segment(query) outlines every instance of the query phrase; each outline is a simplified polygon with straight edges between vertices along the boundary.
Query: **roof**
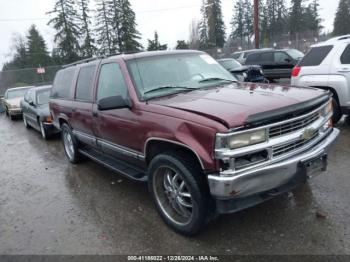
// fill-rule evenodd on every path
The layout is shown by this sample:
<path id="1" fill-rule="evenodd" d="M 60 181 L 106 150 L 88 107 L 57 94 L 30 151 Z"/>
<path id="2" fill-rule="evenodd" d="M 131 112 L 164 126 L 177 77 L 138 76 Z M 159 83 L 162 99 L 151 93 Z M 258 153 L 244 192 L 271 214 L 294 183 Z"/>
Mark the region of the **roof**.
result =
<path id="1" fill-rule="evenodd" d="M 24 86 L 22 87 L 10 88 L 6 91 L 11 91 L 25 89 L 33 88 L 35 86 Z"/>
<path id="2" fill-rule="evenodd" d="M 330 39 L 326 41 L 322 42 L 316 44 L 311 46 L 311 47 L 315 47 L 329 45 L 333 45 L 339 43 L 350 43 L 350 35 L 341 35 L 343 36 L 338 36 Z"/>

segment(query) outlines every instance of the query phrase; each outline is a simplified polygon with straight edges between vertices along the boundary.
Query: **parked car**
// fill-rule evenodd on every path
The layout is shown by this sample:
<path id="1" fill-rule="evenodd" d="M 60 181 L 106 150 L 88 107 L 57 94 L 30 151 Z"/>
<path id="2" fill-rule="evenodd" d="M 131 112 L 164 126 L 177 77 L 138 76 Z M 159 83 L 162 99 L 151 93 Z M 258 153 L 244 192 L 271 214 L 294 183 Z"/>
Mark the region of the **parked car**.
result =
<path id="1" fill-rule="evenodd" d="M 49 104 L 48 104 L 52 86 L 42 86 L 40 87 L 35 87 L 28 90 L 25 95 L 23 100 L 21 102 L 21 109 L 23 113 L 23 121 L 26 128 L 31 127 L 39 131 L 44 139 L 48 139 L 59 131 L 53 126 L 52 119 L 49 108 Z"/>
<path id="2" fill-rule="evenodd" d="M 66 155 L 70 162 L 77 163 L 83 155 L 131 179 L 138 181 L 147 181 L 151 196 L 160 215 L 169 226 L 180 233 L 190 235 L 199 231 L 214 214 L 232 213 L 250 207 L 288 191 L 320 172 L 326 170 L 328 150 L 339 134 L 338 129 L 332 127 L 331 92 L 310 88 L 235 82 L 235 78 L 204 51 L 169 51 L 147 52 L 86 60 L 67 66 L 56 74 L 50 101 L 50 108 L 55 126 L 62 131 L 62 139 Z"/>
<path id="3" fill-rule="evenodd" d="M 5 111 L 5 109 L 3 103 L 4 97 L 2 96 L 0 96 L 0 113 L 4 113 Z"/>
<path id="4" fill-rule="evenodd" d="M 240 81 L 243 82 L 260 82 L 267 83 L 268 81 L 265 77 L 262 70 L 261 66 L 256 65 L 248 66 L 244 66 L 234 59 L 230 58 L 226 58 L 224 59 L 218 59 L 217 61 L 227 70 Z"/>
<path id="5" fill-rule="evenodd" d="M 253 49 L 249 50 L 241 51 L 234 52 L 231 56 L 232 58 L 236 60 L 243 65 L 245 64 L 246 59 L 250 54 L 263 51 L 272 50 L 274 50 L 271 48 L 266 48 L 262 49 Z"/>
<path id="6" fill-rule="evenodd" d="M 293 85 L 315 87 L 331 91 L 333 95 L 333 101 L 334 115 L 333 120 L 335 124 L 340 120 L 343 114 L 349 115 L 350 111 L 350 35 L 346 35 L 333 38 L 325 42 L 314 45 L 306 55 L 293 70 L 291 81 Z"/>
<path id="7" fill-rule="evenodd" d="M 26 87 L 12 88 L 7 90 L 5 93 L 3 100 L 3 105 L 5 109 L 6 114 L 12 121 L 15 117 L 19 117 L 22 116 L 22 111 L 20 106 L 20 102 L 24 97 L 25 94 L 28 89 L 32 88 L 30 85 Z"/>
<path id="8" fill-rule="evenodd" d="M 248 65 L 258 65 L 262 66 L 265 76 L 268 80 L 272 81 L 276 79 L 287 78 L 291 77 L 292 70 L 295 65 L 303 58 L 304 54 L 296 49 L 285 49 L 283 50 L 271 50 L 250 54 L 247 58 L 245 64 Z"/>

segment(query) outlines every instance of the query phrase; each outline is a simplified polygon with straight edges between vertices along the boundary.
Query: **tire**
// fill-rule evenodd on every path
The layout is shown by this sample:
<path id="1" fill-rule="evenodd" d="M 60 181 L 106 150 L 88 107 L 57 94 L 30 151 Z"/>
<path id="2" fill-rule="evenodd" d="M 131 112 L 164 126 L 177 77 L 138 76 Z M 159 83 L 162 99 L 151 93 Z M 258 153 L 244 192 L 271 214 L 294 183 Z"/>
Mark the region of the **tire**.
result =
<path id="1" fill-rule="evenodd" d="M 6 116 L 9 117 L 9 115 L 8 108 L 6 106 L 5 113 L 6 111 Z"/>
<path id="2" fill-rule="evenodd" d="M 62 141 L 64 148 L 65 153 L 69 161 L 74 164 L 78 163 L 80 160 L 80 155 L 78 151 L 78 145 L 70 127 L 69 128 L 68 124 L 63 124 L 61 127 L 62 132 L 61 133 L 62 137 Z"/>
<path id="3" fill-rule="evenodd" d="M 23 119 L 24 125 L 28 130 L 30 127 L 24 114 L 23 115 Z"/>
<path id="4" fill-rule="evenodd" d="M 343 114 L 342 113 L 341 108 L 337 100 L 333 97 L 332 101 L 333 103 L 333 115 L 332 120 L 334 125 L 338 123 L 341 119 Z"/>
<path id="5" fill-rule="evenodd" d="M 43 139 L 48 140 L 50 137 L 48 133 L 45 129 L 43 124 L 44 123 L 39 120 L 40 130 L 41 135 Z"/>
<path id="6" fill-rule="evenodd" d="M 148 184 L 149 190 L 158 212 L 166 224 L 175 231 L 184 235 L 193 235 L 199 232 L 204 226 L 209 219 L 212 212 L 212 199 L 210 195 L 208 186 L 206 182 L 205 177 L 200 168 L 195 161 L 191 161 L 187 156 L 176 153 L 170 152 L 155 157 L 151 162 L 149 167 Z"/>

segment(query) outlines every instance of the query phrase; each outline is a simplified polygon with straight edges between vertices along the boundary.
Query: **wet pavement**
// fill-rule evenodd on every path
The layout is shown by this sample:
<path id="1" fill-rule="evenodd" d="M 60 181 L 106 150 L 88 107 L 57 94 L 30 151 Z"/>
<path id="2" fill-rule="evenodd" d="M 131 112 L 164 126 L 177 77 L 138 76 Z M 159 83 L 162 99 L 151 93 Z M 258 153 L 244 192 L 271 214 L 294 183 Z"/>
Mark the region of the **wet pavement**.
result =
<path id="1" fill-rule="evenodd" d="M 341 136 L 329 159 L 329 168 L 327 172 L 315 178 L 295 191 L 236 214 L 222 216 L 211 224 L 198 236 L 191 238 L 180 236 L 169 229 L 161 220 L 152 204 L 145 184 L 132 182 L 88 160 L 78 165 L 69 164 L 65 157 L 60 140 L 54 139 L 47 142 L 41 139 L 40 134 L 32 129 L 26 130 L 21 120 L 11 122 L 1 113 L 0 123 L 0 254 L 122 254 L 126 255 L 147 254 L 189 254 L 193 255 L 206 254 L 350 254 L 350 212 L 349 208 L 350 190 L 350 123 L 344 122 L 340 124 Z"/>

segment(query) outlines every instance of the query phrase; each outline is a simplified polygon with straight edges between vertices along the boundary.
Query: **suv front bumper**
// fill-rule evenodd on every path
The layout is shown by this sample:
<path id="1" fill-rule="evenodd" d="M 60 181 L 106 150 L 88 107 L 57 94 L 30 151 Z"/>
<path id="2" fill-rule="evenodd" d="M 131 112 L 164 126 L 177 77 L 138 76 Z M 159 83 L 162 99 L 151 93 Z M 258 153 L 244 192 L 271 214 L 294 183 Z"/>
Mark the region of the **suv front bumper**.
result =
<path id="1" fill-rule="evenodd" d="M 336 140 L 339 134 L 339 130 L 334 128 L 323 140 L 313 147 L 304 152 L 279 162 L 254 169 L 238 175 L 227 176 L 226 171 L 224 176 L 217 174 L 208 175 L 209 186 L 211 194 L 215 199 L 222 200 L 243 200 L 258 194 L 283 187 L 289 184 L 296 177 L 304 176 L 306 180 L 308 174 L 306 172 L 304 163 L 317 159 L 326 159 L 329 148 Z M 222 210 L 221 213 L 234 212 L 233 208 L 227 208 L 230 210 Z M 252 203 L 247 203 L 248 206 L 252 206 Z"/>

